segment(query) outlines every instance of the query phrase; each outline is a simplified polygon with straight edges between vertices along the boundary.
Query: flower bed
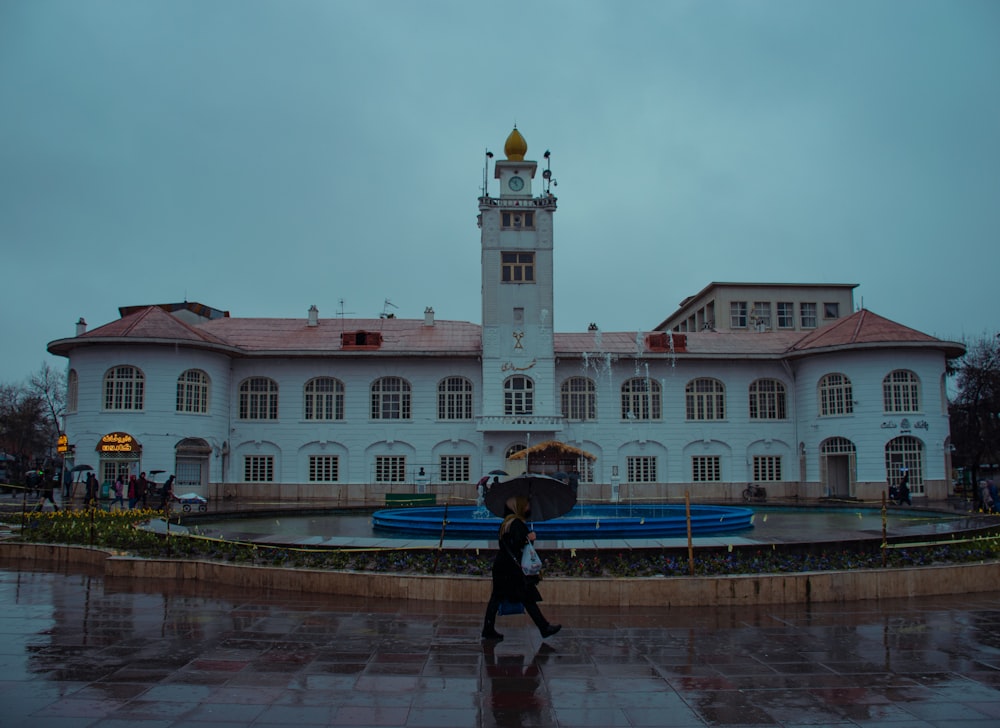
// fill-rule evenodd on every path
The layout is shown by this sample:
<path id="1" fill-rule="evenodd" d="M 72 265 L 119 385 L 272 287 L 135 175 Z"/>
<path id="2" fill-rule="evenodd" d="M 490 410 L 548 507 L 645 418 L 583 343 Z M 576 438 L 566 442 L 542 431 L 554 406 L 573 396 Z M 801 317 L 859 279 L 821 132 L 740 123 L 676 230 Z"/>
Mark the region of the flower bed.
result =
<path id="1" fill-rule="evenodd" d="M 77 511 L 7 513 L 2 517 L 7 523 L 22 526 L 20 536 L 23 541 L 94 546 L 144 558 L 193 558 L 287 568 L 365 571 L 408 574 L 444 574 L 486 577 L 490 572 L 493 554 L 474 551 L 426 549 L 319 549 L 266 546 L 207 538 L 191 534 L 163 534 L 137 527 L 164 514 L 154 510 L 107 511 L 92 509 Z M 942 542 L 883 549 L 877 541 L 806 549 L 696 549 L 692 566 L 687 554 L 657 550 L 592 550 L 575 549 L 544 553 L 546 577 L 606 577 L 699 576 L 755 574 L 927 566 L 996 560 L 1000 549 L 1000 536 L 990 534 Z"/>

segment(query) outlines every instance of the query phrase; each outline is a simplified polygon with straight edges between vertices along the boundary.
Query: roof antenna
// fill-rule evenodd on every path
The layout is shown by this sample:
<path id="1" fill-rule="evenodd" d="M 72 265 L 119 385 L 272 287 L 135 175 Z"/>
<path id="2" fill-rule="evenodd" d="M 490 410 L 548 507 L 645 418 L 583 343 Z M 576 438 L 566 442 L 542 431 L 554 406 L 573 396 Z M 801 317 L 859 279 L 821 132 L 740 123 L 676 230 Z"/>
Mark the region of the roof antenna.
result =
<path id="1" fill-rule="evenodd" d="M 382 312 L 380 315 L 381 319 L 391 318 L 395 318 L 395 314 L 392 313 L 387 310 L 390 307 L 397 309 L 399 308 L 394 304 L 387 298 L 385 298 Z"/>
<path id="2" fill-rule="evenodd" d="M 342 334 L 344 330 L 344 319 L 345 315 L 353 315 L 354 312 L 347 312 L 344 310 L 345 304 L 345 299 L 341 298 L 339 300 L 339 307 L 335 315 L 341 320 L 342 327 Z"/>

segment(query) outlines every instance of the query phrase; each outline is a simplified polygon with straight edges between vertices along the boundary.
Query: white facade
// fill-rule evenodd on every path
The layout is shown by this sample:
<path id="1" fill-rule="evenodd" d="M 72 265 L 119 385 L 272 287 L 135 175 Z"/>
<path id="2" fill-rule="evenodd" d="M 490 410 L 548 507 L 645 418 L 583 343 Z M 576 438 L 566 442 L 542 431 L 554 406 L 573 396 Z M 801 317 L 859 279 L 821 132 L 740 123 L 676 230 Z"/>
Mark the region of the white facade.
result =
<path id="1" fill-rule="evenodd" d="M 962 345 L 940 341 L 862 310 L 813 331 L 553 333 L 554 196 L 531 193 L 538 164 L 522 159 L 526 145 L 515 129 L 495 170 L 501 195 L 479 198 L 483 300 L 481 324 L 435 320 L 429 309 L 423 319 L 323 320 L 314 309 L 301 319 L 238 319 L 194 303 L 126 309 L 121 320 L 50 343 L 49 351 L 68 357 L 70 389 L 65 429 L 77 462 L 95 465 L 102 480 L 118 469 L 178 471 L 178 488 L 216 497 L 317 498 L 378 502 L 384 493 L 426 491 L 462 501 L 475 498 L 474 483 L 489 470 L 524 468 L 507 456 L 542 441 L 557 440 L 597 457 L 567 464 L 581 471 L 581 497 L 598 500 L 652 498 L 737 499 L 748 481 L 764 483 L 773 497 L 876 499 L 901 465 L 910 468 L 913 495 L 943 498 L 949 483 L 947 403 L 943 383 L 946 360 L 962 354 Z"/>

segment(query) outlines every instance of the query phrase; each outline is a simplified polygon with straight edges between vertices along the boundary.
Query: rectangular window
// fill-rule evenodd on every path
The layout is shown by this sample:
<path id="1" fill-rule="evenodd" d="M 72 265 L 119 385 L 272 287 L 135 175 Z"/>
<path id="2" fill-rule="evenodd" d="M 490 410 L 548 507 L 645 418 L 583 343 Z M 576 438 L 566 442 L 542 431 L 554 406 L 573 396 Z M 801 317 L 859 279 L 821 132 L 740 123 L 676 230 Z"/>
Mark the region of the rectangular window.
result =
<path id="1" fill-rule="evenodd" d="M 529 252 L 501 252 L 502 261 L 501 280 L 506 283 L 534 283 L 534 252 Z"/>
<path id="2" fill-rule="evenodd" d="M 310 482 L 337 482 L 339 479 L 339 457 L 335 455 L 313 455 L 309 457 L 309 473 L 308 477 Z"/>
<path id="3" fill-rule="evenodd" d="M 174 487 L 175 491 L 180 488 L 188 488 L 202 485 L 202 461 L 198 459 L 187 459 L 177 458 L 175 465 L 175 471 L 176 479 Z"/>
<path id="4" fill-rule="evenodd" d="M 783 481 L 782 475 L 781 456 L 753 456 L 753 477 L 754 481 L 770 482 Z"/>
<path id="5" fill-rule="evenodd" d="M 375 461 L 375 482 L 380 483 L 400 483 L 405 482 L 406 461 L 405 456 L 376 456 Z"/>
<path id="6" fill-rule="evenodd" d="M 716 455 L 709 455 L 705 456 L 692 456 L 692 482 L 717 482 L 721 481 L 721 467 L 720 456 Z"/>
<path id="7" fill-rule="evenodd" d="M 832 303 L 824 303 L 824 319 L 834 319 L 839 318 L 839 303 L 834 302 Z"/>
<path id="8" fill-rule="evenodd" d="M 592 461 L 585 457 L 579 457 L 577 460 L 577 471 L 579 474 L 579 482 L 590 483 L 594 483 L 594 466 Z"/>
<path id="9" fill-rule="evenodd" d="M 748 315 L 747 308 L 747 303 L 744 301 L 735 301 L 730 303 L 730 318 L 731 316 L 730 328 L 736 329 L 743 328 L 747 328 Z"/>
<path id="10" fill-rule="evenodd" d="M 800 303 L 800 324 L 801 328 L 806 329 L 816 328 L 817 324 L 817 310 L 816 303 L 804 303 Z"/>
<path id="11" fill-rule="evenodd" d="M 441 482 L 469 482 L 471 472 L 470 457 L 466 455 L 454 456 L 440 456 L 440 476 Z"/>
<path id="12" fill-rule="evenodd" d="M 777 302 L 777 327 L 780 329 L 793 329 L 795 324 L 794 319 L 794 302 Z"/>
<path id="13" fill-rule="evenodd" d="M 270 455 L 263 455 L 259 456 L 244 456 L 244 482 L 274 482 L 274 457 Z"/>
<path id="14" fill-rule="evenodd" d="M 534 229 L 534 216 L 533 211 L 501 211 L 501 225 L 502 229 Z"/>
<path id="15" fill-rule="evenodd" d="M 627 459 L 627 481 L 631 483 L 650 482 L 657 482 L 656 456 L 629 456 Z"/>
<path id="16" fill-rule="evenodd" d="M 770 302 L 764 302 L 758 301 L 754 303 L 752 314 L 752 323 L 757 328 L 771 328 L 771 307 Z"/>

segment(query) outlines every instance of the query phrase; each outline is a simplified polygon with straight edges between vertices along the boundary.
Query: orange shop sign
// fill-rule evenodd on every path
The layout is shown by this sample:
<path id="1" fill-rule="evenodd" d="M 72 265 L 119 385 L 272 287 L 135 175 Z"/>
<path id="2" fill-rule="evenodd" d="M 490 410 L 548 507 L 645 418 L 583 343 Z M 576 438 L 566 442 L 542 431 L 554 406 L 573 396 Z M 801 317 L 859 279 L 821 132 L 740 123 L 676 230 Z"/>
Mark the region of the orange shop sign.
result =
<path id="1" fill-rule="evenodd" d="M 141 446 L 130 434 L 123 432 L 112 432 L 103 436 L 98 444 L 97 451 L 103 453 L 137 453 L 141 451 Z"/>

